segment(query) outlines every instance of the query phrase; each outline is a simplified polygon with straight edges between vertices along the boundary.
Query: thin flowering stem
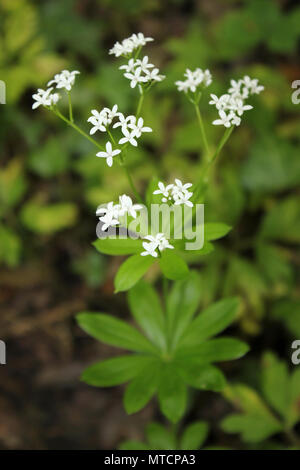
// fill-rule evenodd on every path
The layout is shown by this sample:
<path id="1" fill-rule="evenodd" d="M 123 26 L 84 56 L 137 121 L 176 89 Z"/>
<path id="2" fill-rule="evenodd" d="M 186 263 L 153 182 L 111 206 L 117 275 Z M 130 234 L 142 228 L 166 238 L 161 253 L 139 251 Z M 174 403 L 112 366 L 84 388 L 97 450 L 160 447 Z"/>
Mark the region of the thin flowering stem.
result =
<path id="1" fill-rule="evenodd" d="M 194 103 L 194 105 L 198 121 L 201 134 L 202 141 L 204 146 L 205 153 L 205 157 L 206 161 L 209 157 L 209 154 L 210 152 L 206 134 L 202 117 L 198 104 Z"/>
<path id="2" fill-rule="evenodd" d="M 71 99 L 71 95 L 69 91 L 67 91 L 68 98 L 69 108 L 69 118 L 72 123 L 74 122 L 73 114 L 72 105 Z"/>
<path id="3" fill-rule="evenodd" d="M 142 107 L 144 100 L 144 93 L 141 93 L 138 104 L 136 114 L 136 116 L 137 120 L 140 115 Z"/>
<path id="4" fill-rule="evenodd" d="M 61 119 L 73 128 L 79 133 L 87 139 L 101 150 L 103 150 L 103 147 L 94 139 L 86 133 L 79 127 L 73 122 L 71 121 L 67 118 L 56 108 L 51 110 Z"/>
<path id="5" fill-rule="evenodd" d="M 131 188 L 134 194 L 138 201 L 142 203 L 144 202 L 142 198 L 138 192 L 135 186 L 128 168 L 127 166 L 124 166 L 124 169 L 126 174 Z"/>

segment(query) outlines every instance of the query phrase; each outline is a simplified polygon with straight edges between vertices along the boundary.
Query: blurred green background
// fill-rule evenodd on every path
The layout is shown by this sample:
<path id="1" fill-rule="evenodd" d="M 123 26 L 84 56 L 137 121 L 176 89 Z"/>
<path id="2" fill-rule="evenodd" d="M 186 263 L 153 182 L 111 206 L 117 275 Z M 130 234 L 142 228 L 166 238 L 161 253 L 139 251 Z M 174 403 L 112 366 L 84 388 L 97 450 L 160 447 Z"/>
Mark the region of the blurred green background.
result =
<path id="1" fill-rule="evenodd" d="M 85 308 L 127 317 L 126 296 L 113 295 L 113 277 L 122 259 L 102 256 L 92 248 L 97 220 L 95 210 L 99 204 L 115 199 L 124 192 L 129 193 L 126 177 L 117 165 L 110 168 L 96 157 L 94 148 L 45 109 L 31 110 L 33 93 L 63 68 L 81 70 L 72 92 L 75 121 L 87 131 L 90 110 L 118 104 L 121 111 L 128 113 L 136 108 L 137 95 L 118 69 L 120 61 L 107 54 L 115 42 L 140 31 L 156 40 L 143 50 L 168 78 L 146 97 L 142 115 L 154 132 L 142 138 L 144 143 L 130 153 L 133 177 L 142 192 L 154 174 L 168 181 L 176 177 L 192 182 L 198 171 L 199 133 L 193 108 L 174 85 L 187 68 L 210 68 L 213 82 L 201 104 L 210 141 L 217 143 L 222 131 L 209 123 L 215 118 L 215 109 L 208 105 L 209 93 L 223 94 L 231 81 L 246 74 L 259 79 L 266 89 L 254 102 L 254 109 L 245 114 L 242 125 L 236 129 L 217 164 L 209 190 L 205 210 L 206 220 L 226 222 L 234 227 L 230 235 L 217 244 L 214 252 L 193 262 L 202 275 L 202 307 L 221 297 L 237 294 L 241 299 L 240 319 L 233 332 L 251 345 L 251 351 L 246 358 L 224 367 L 227 377 L 260 391 L 262 354 L 270 349 L 290 366 L 291 342 L 300 337 L 299 267 L 300 215 L 299 104 L 293 104 L 291 82 L 300 78 L 299 53 L 300 8 L 296 0 L 85 0 L 0 0 L 0 78 L 7 86 L 6 105 L 0 105 L 0 338 L 7 342 L 8 364 L 0 369 L 0 448 L 116 448 L 123 439 L 143 439 L 144 425 L 159 416 L 153 403 L 136 416 L 127 417 L 121 403 L 122 389 L 97 390 L 80 383 L 78 378 L 82 369 L 95 359 L 110 357 L 113 350 L 86 337 L 75 325 L 74 314 Z M 205 418 L 211 425 L 208 444 L 238 448 L 256 447 L 238 436 L 225 433 L 218 424 L 232 409 L 227 398 L 204 392 L 194 402 L 186 421 Z M 286 444 L 280 433 L 276 438 L 278 446 Z"/>

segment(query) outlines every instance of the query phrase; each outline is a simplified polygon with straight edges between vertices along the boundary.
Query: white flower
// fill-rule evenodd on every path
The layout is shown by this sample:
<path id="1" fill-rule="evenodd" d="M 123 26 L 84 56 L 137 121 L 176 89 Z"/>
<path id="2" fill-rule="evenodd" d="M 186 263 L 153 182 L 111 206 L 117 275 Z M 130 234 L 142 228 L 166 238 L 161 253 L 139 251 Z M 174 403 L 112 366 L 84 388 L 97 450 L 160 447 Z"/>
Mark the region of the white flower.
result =
<path id="1" fill-rule="evenodd" d="M 132 124 L 136 121 L 136 117 L 134 115 L 130 115 L 126 117 L 121 113 L 118 114 L 118 118 L 119 120 L 113 126 L 113 128 L 122 127 L 127 128 L 132 122 Z"/>
<path id="2" fill-rule="evenodd" d="M 242 116 L 244 112 L 244 111 L 249 110 L 253 108 L 253 106 L 249 105 L 245 105 L 243 100 L 238 98 L 239 99 L 232 100 L 232 104 L 230 105 L 230 109 L 234 110 L 239 116 Z"/>
<path id="3" fill-rule="evenodd" d="M 162 251 L 165 249 L 174 249 L 174 245 L 173 247 L 166 238 L 163 233 L 158 233 L 158 234 L 154 236 L 150 235 L 145 236 L 144 239 L 148 240 L 150 242 L 143 242 L 143 247 L 145 251 L 141 253 L 141 256 L 145 256 L 150 255 L 154 257 L 158 257 L 158 253 L 156 250 Z"/>
<path id="4" fill-rule="evenodd" d="M 119 144 L 121 145 L 126 143 L 128 142 L 132 145 L 136 147 L 138 146 L 136 138 L 135 140 L 135 135 L 133 131 L 131 133 L 126 127 L 122 127 L 122 132 L 124 136 L 119 140 Z"/>
<path id="5" fill-rule="evenodd" d="M 130 39 L 133 43 L 135 47 L 135 48 L 140 47 L 146 45 L 147 42 L 150 42 L 154 40 L 153 38 L 149 37 L 145 37 L 143 33 L 139 32 L 140 33 L 134 34 L 130 37 Z"/>
<path id="6" fill-rule="evenodd" d="M 113 164 L 113 157 L 121 153 L 121 150 L 118 149 L 114 150 L 112 149 L 112 145 L 110 141 L 109 140 L 106 144 L 106 151 L 101 151 L 96 154 L 96 156 L 103 158 L 106 158 L 107 165 L 111 167 Z"/>
<path id="7" fill-rule="evenodd" d="M 143 132 L 152 132 L 152 130 L 151 128 L 146 126 L 144 128 L 144 121 L 142 117 L 139 118 L 136 123 L 136 119 L 134 116 L 135 119 L 134 120 L 135 122 L 131 121 L 128 125 L 132 130 L 133 137 L 134 136 L 138 138 L 142 135 Z"/>
<path id="8" fill-rule="evenodd" d="M 110 227 L 118 225 L 120 223 L 118 219 L 119 215 L 119 205 L 114 205 L 114 203 L 113 202 L 109 202 L 106 207 L 100 206 L 97 208 L 96 215 L 102 215 L 99 218 L 100 221 L 103 222 L 102 231 L 108 230 L 106 229 Z"/>
<path id="9" fill-rule="evenodd" d="M 131 81 L 130 86 L 132 87 L 130 88 L 135 88 L 135 86 L 139 83 L 146 82 L 147 80 L 145 76 L 141 76 L 142 69 L 140 68 L 142 67 L 139 67 L 137 68 L 131 72 L 127 73 L 126 73 L 123 75 Z"/>
<path id="10" fill-rule="evenodd" d="M 192 197 L 193 193 L 187 190 L 193 185 L 190 183 L 183 184 L 179 179 L 175 179 L 175 184 L 170 184 L 166 186 L 161 182 L 158 183 L 158 189 L 153 192 L 153 194 L 162 194 L 162 202 L 166 202 L 170 201 L 177 205 L 184 204 L 190 207 L 193 207 L 193 203 L 189 199 Z"/>
<path id="11" fill-rule="evenodd" d="M 210 72 L 207 68 L 204 72 L 201 68 L 197 68 L 193 71 L 189 70 L 191 69 L 186 69 L 184 75 L 187 79 L 183 81 L 176 81 L 175 84 L 179 91 L 184 91 L 185 93 L 189 91 L 195 93 L 198 89 L 200 90 L 205 87 L 209 86 L 212 82 L 212 77 Z"/>
<path id="12" fill-rule="evenodd" d="M 154 195 L 158 194 L 162 194 L 164 196 L 162 199 L 163 202 L 167 202 L 167 200 L 171 200 L 171 190 L 173 189 L 174 185 L 172 184 L 170 184 L 166 186 L 162 183 L 164 182 L 159 182 L 158 185 L 158 189 L 153 192 Z"/>
<path id="13" fill-rule="evenodd" d="M 56 93 L 51 95 L 51 91 L 54 89 L 52 87 L 46 90 L 40 89 L 39 90 L 38 88 L 37 93 L 33 94 L 32 97 L 35 101 L 32 106 L 32 109 L 35 109 L 41 105 L 44 106 L 51 106 L 52 104 L 56 104 L 56 103 L 59 99 L 59 95 Z"/>
<path id="14" fill-rule="evenodd" d="M 225 114 L 227 113 L 223 110 L 219 110 L 219 117 L 221 118 L 213 121 L 213 125 L 223 125 L 227 128 L 231 127 L 231 121 L 233 114 L 234 113 Z"/>
<path id="15" fill-rule="evenodd" d="M 144 56 L 142 60 L 138 59 L 136 60 L 136 64 L 141 67 L 142 71 L 145 72 L 149 69 L 154 68 L 154 65 L 150 63 L 149 64 L 149 60 L 148 56 Z M 129 60 L 129 62 L 128 65 L 130 62 Z"/>
<path id="16" fill-rule="evenodd" d="M 159 69 L 157 68 L 155 68 L 151 70 L 145 70 L 146 76 L 147 81 L 155 81 L 159 82 L 165 79 L 165 76 L 160 74 L 159 73 Z"/>
<path id="17" fill-rule="evenodd" d="M 87 121 L 94 125 L 90 131 L 91 136 L 92 135 L 98 130 L 102 132 L 106 132 L 106 127 L 110 125 L 115 117 L 119 115 L 118 110 L 118 106 L 114 105 L 112 109 L 107 108 L 103 108 L 99 113 L 96 109 L 91 111 L 92 115 Z"/>
<path id="18" fill-rule="evenodd" d="M 143 242 L 143 248 L 146 250 L 143 252 L 141 252 L 141 256 L 145 256 L 150 255 L 155 258 L 158 257 L 158 253 L 156 251 L 158 245 L 155 240 L 150 242 Z M 146 236 L 145 238 L 147 238 Z"/>
<path id="19" fill-rule="evenodd" d="M 120 215 L 125 215 L 123 214 L 127 213 L 135 219 L 137 215 L 136 210 L 140 210 L 144 207 L 143 206 L 139 204 L 133 204 L 132 199 L 124 193 L 123 195 L 119 197 L 120 207 L 120 212 L 119 210 Z"/>
<path id="20" fill-rule="evenodd" d="M 121 42 L 116 42 L 114 46 L 109 50 L 109 54 L 113 54 L 117 57 L 130 54 L 136 49 L 143 46 L 148 42 L 153 41 L 153 38 L 147 37 L 144 36 L 143 33 L 136 33 L 138 34 L 134 34 L 130 37 L 125 39 L 120 43 Z"/>
<path id="21" fill-rule="evenodd" d="M 75 82 L 76 75 L 80 73 L 78 70 L 72 71 L 64 70 L 60 73 L 55 75 L 53 79 L 49 81 L 47 86 L 54 84 L 56 84 L 56 88 L 64 88 L 69 91 L 70 91 Z"/>
<path id="22" fill-rule="evenodd" d="M 265 88 L 258 84 L 258 79 L 252 79 L 248 76 L 244 76 L 244 79 L 234 80 L 230 80 L 230 87 L 227 93 L 223 95 L 219 98 L 215 95 L 211 94 L 211 101 L 208 103 L 215 106 L 219 112 L 220 119 L 213 121 L 213 125 L 223 125 L 228 128 L 232 125 L 240 126 L 241 120 L 240 116 L 242 116 L 244 112 L 253 108 L 254 107 L 244 102 L 252 94 L 258 94 Z"/>
<path id="23" fill-rule="evenodd" d="M 130 59 L 127 65 L 123 65 L 119 68 L 125 70 L 124 76 L 131 81 L 130 85 L 133 89 L 138 84 L 157 81 L 162 81 L 165 77 L 159 74 L 159 69 L 149 62 L 148 56 L 146 56 L 141 59 L 133 60 L 135 59 Z"/>

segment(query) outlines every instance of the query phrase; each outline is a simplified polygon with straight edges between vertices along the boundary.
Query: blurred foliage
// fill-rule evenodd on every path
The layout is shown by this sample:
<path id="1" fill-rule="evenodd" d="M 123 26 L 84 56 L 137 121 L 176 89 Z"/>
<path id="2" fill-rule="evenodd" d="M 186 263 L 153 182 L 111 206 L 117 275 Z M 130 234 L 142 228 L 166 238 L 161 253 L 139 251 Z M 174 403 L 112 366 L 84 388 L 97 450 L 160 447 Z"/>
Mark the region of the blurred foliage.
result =
<path id="1" fill-rule="evenodd" d="M 291 82 L 300 77 L 300 69 L 296 62 L 299 35 L 300 7 L 296 1 L 242 0 L 200 2 L 179 0 L 158 1 L 118 0 L 67 0 L 63 1 L 2 0 L 0 7 L 0 78 L 7 84 L 7 104 L 1 106 L 0 147 L 0 259 L 4 271 L 38 261 L 42 243 L 44 250 L 55 248 L 63 236 L 75 257 L 65 268 L 90 286 L 97 287 L 109 278 L 111 266 L 104 256 L 86 249 L 88 242 L 94 239 L 96 220 L 93 216 L 98 205 L 128 191 L 127 181 L 119 167 L 110 168 L 96 158 L 92 146 L 44 110 L 31 111 L 31 95 L 37 87 L 43 87 L 52 76 L 63 68 L 80 70 L 81 74 L 72 93 L 76 121 L 87 131 L 86 121 L 91 109 L 118 103 L 120 111 L 129 112 L 136 108 L 136 95 L 118 69 L 119 62 L 108 56 L 108 50 L 115 41 L 140 30 L 156 38 L 146 51 L 167 77 L 152 95 L 147 96 L 143 111 L 144 120 L 155 132 L 130 156 L 134 178 L 141 189 L 145 189 L 152 177 L 195 181 L 200 171 L 197 158 L 201 144 L 193 110 L 175 88 L 174 83 L 188 67 L 210 67 L 214 79 L 208 93 L 223 93 L 231 80 L 246 74 L 257 77 L 266 87 L 232 137 L 218 162 L 208 192 L 204 215 L 207 221 L 221 220 L 234 228 L 224 241 L 218 242 L 215 251 L 195 261 L 201 276 L 201 308 L 224 296 L 239 295 L 241 302 L 238 329 L 247 340 L 270 341 L 266 330 L 271 325 L 275 332 L 283 327 L 286 342 L 276 352 L 287 357 L 292 339 L 300 333 L 299 273 L 300 199 L 298 189 L 300 181 L 299 139 L 300 134 L 299 107 L 291 102 Z M 257 426 L 257 412 L 261 418 L 261 439 L 266 439 L 280 428 L 270 415 L 269 406 L 288 423 L 294 423 L 289 402 L 282 403 L 286 390 L 273 403 L 266 382 L 262 389 L 266 405 L 256 392 L 243 386 L 231 386 L 229 400 L 243 400 L 242 414 L 224 425 L 227 430 L 239 432 L 245 441 L 253 441 L 251 433 L 254 413 Z M 215 117 L 207 95 L 202 103 L 209 140 L 217 143 L 221 130 L 209 124 Z M 264 357 L 271 369 L 293 383 L 295 372 L 288 377 L 284 366 L 273 355 Z M 253 400 L 254 411 L 248 407 L 248 396 Z M 276 338 L 271 346 L 277 348 Z"/>

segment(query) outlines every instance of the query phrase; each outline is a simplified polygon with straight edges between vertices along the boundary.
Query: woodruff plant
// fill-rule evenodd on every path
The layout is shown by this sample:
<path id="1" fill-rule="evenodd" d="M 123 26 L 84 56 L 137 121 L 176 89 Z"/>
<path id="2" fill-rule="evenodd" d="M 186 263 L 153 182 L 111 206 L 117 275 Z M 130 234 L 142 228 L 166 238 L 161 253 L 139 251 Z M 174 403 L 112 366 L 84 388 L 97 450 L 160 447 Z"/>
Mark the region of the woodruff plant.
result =
<path id="1" fill-rule="evenodd" d="M 114 281 L 116 292 L 127 291 L 130 310 L 139 329 L 106 313 L 82 312 L 77 317 L 80 327 L 96 339 L 130 352 L 92 365 L 83 372 L 82 379 L 90 385 L 108 387 L 128 382 L 124 397 L 124 405 L 127 413 L 139 412 L 155 394 L 162 412 L 171 422 L 177 422 L 186 412 L 188 387 L 204 390 L 221 391 L 226 383 L 222 373 L 213 363 L 241 358 L 249 349 L 245 343 L 230 337 L 214 338 L 235 320 L 239 304 L 237 298 L 227 298 L 213 304 L 202 312 L 197 313 L 200 293 L 200 278 L 196 271 L 191 271 L 185 259 L 186 234 L 180 239 L 173 237 L 170 228 L 174 228 L 174 221 L 164 230 L 153 231 L 150 224 L 137 237 L 109 236 L 110 230 L 124 228 L 124 220 L 134 221 L 143 208 L 150 209 L 153 204 L 164 204 L 171 209 L 176 207 L 183 211 L 187 208 L 191 209 L 190 225 L 194 233 L 201 229 L 195 214 L 198 205 L 203 203 L 211 166 L 236 126 L 240 125 L 243 113 L 253 107 L 245 103 L 251 95 L 260 93 L 263 87 L 258 84 L 258 80 L 245 77 L 237 81 L 232 80 L 228 92 L 219 97 L 212 94 L 210 104 L 216 107 L 219 116 L 212 124 L 225 127 L 225 133 L 212 151 L 207 139 L 199 104 L 212 80 L 209 70 L 186 70 L 185 80 L 175 82 L 178 90 L 183 91 L 195 109 L 203 144 L 203 160 L 201 180 L 194 183 L 182 183 L 178 176 L 173 183 L 166 184 L 154 178 L 150 183 L 144 198 L 137 190 L 128 167 L 127 156 L 131 146 L 137 146 L 144 133 L 152 132 L 141 116 L 144 98 L 154 85 L 165 78 L 146 56 L 140 58 L 142 47 L 152 40 L 139 33 L 113 46 L 109 53 L 126 59 L 126 63 L 119 67 L 130 82 L 130 87 L 138 90 L 139 98 L 135 115 L 125 115 L 114 105 L 112 109 L 92 110 L 88 122 L 92 125 L 89 135 L 74 122 L 71 93 L 78 71 L 63 70 L 50 81 L 46 90 L 39 89 L 33 96 L 34 100 L 33 109 L 42 105 L 73 128 L 97 147 L 96 156 L 105 160 L 107 165 L 119 164 L 124 168 L 135 203 L 128 194 L 121 195 L 117 202 L 112 201 L 98 207 L 97 214 L 100 220 L 102 236 L 93 244 L 98 251 L 105 254 L 128 256 L 119 269 Z M 225 236 L 230 229 L 225 223 L 204 223 L 204 246 L 194 251 L 196 255 L 206 254 L 213 249 L 212 241 Z M 153 265 L 160 266 L 163 288 L 161 297 L 156 289 L 142 278 Z M 68 97 L 69 115 L 64 115 L 58 107 L 60 97 L 58 89 L 64 89 Z M 97 133 L 104 134 L 105 138 L 101 143 L 93 137 Z M 169 280 L 174 281 L 173 285 L 169 286 Z"/>

